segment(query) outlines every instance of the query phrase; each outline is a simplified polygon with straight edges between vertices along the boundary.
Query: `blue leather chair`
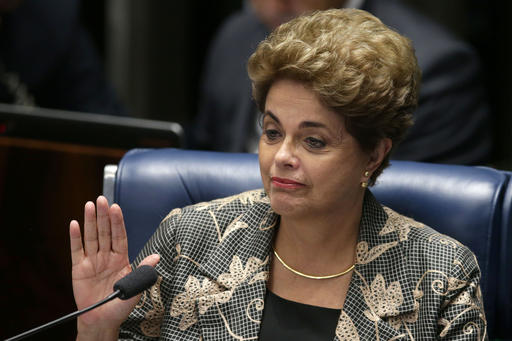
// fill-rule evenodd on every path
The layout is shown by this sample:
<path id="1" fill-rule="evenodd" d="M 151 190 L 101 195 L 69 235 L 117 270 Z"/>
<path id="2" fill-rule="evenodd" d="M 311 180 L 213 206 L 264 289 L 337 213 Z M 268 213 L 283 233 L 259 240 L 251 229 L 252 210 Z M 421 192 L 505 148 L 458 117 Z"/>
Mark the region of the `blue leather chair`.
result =
<path id="1" fill-rule="evenodd" d="M 489 335 L 493 338 L 509 338 L 512 334 L 512 218 L 512 186 L 510 182 L 510 173 L 489 168 L 432 164 L 413 162 L 396 161 L 381 175 L 376 186 L 371 189 L 379 201 L 399 212 L 433 227 L 439 231 L 455 238 L 470 248 L 477 256 L 482 273 L 482 285 Z M 262 187 L 260 178 L 257 155 L 196 151 L 173 149 L 136 149 L 128 152 L 117 166 L 107 166 L 105 170 L 104 194 L 113 202 L 118 203 L 123 209 L 129 242 L 129 254 L 132 261 L 161 221 L 171 209 L 238 193 L 243 191 Z"/>

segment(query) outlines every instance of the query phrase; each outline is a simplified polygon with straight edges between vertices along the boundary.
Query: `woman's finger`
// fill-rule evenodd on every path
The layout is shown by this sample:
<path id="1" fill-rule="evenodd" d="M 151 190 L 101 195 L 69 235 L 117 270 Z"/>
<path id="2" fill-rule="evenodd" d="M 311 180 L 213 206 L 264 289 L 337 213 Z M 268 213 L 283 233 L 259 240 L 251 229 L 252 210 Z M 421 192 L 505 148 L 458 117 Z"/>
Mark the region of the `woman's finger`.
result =
<path id="1" fill-rule="evenodd" d="M 143 259 L 140 263 L 139 266 L 145 265 L 149 265 L 153 267 L 155 267 L 160 260 L 160 256 L 157 254 L 152 254 Z"/>
<path id="2" fill-rule="evenodd" d="M 112 250 L 117 253 L 128 253 L 128 247 L 126 231 L 125 226 L 121 208 L 117 204 L 113 204 L 110 208 L 111 229 L 112 235 Z"/>
<path id="3" fill-rule="evenodd" d="M 111 243 L 111 225 L 109 215 L 109 208 L 107 199 L 103 196 L 99 196 L 96 201 L 97 215 L 97 227 L 98 231 L 99 251 L 106 252 L 110 252 L 112 248 Z"/>
<path id="4" fill-rule="evenodd" d="M 74 220 L 70 222 L 69 233 L 70 237 L 71 255 L 72 264 L 73 266 L 79 263 L 83 260 L 84 253 L 81 235 L 80 228 L 78 221 Z"/>
<path id="5" fill-rule="evenodd" d="M 97 254 L 98 248 L 98 237 L 96 221 L 96 217 L 95 206 L 93 202 L 90 201 L 85 204 L 84 211 L 84 233 L 85 251 L 85 255 L 89 257 Z"/>

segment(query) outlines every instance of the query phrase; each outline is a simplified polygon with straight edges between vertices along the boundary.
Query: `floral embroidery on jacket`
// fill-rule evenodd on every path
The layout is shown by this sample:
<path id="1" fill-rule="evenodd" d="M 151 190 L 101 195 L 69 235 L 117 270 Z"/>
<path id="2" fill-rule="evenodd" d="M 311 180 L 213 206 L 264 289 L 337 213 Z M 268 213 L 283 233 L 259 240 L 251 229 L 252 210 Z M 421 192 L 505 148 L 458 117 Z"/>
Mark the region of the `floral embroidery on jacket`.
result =
<path id="1" fill-rule="evenodd" d="M 398 308 L 403 302 L 402 290 L 398 281 L 391 283 L 387 289 L 385 280 L 381 273 L 377 275 L 369 287 L 360 287 L 369 310 L 364 311 L 365 315 L 371 320 L 375 322 L 384 317 L 394 316 L 398 314 Z"/>
<path id="2" fill-rule="evenodd" d="M 377 258 L 389 249 L 397 245 L 399 242 L 392 242 L 378 245 L 369 250 L 368 249 L 368 244 L 366 241 L 362 241 L 357 244 L 356 249 L 356 260 L 358 264 L 365 264 L 369 263 Z"/>
<path id="3" fill-rule="evenodd" d="M 357 329 L 354 324 L 350 317 L 349 317 L 345 311 L 342 311 L 336 329 L 336 335 L 340 341 L 360 341 L 359 335 Z"/>
<path id="4" fill-rule="evenodd" d="M 205 313 L 215 302 L 224 303 L 228 301 L 231 297 L 230 292 L 222 292 L 220 287 L 217 284 L 206 278 L 201 282 L 193 276 L 189 276 L 185 286 L 185 291 L 177 295 L 172 302 L 170 311 L 170 315 L 174 317 L 182 316 L 179 326 L 180 330 L 185 330 L 197 322 L 196 299 L 201 298 L 198 302 L 198 308 L 200 313 Z"/>
<path id="5" fill-rule="evenodd" d="M 148 292 L 154 308 L 148 311 L 145 316 L 145 320 L 141 324 L 141 329 L 144 334 L 148 336 L 156 337 L 160 335 L 160 328 L 163 320 L 164 308 L 163 302 L 162 302 L 160 286 L 163 278 L 159 276 L 156 283 L 147 291 L 143 293 L 144 299 L 148 293 Z M 142 303 L 145 300 L 141 298 Z"/>
<path id="6" fill-rule="evenodd" d="M 203 314 L 216 303 L 222 304 L 228 302 L 231 298 L 238 285 L 252 277 L 248 282 L 251 284 L 258 280 L 266 280 L 268 276 L 268 271 L 257 272 L 259 268 L 268 263 L 268 259 L 262 261 L 254 257 L 250 258 L 244 267 L 239 257 L 235 255 L 229 267 L 229 273 L 221 274 L 215 282 L 205 277 L 202 282 L 193 276 L 189 276 L 185 286 L 185 291 L 179 294 L 173 299 L 170 312 L 171 316 L 176 317 L 183 315 L 179 325 L 180 329 L 185 330 L 197 322 L 196 301 L 199 314 Z"/>
<path id="7" fill-rule="evenodd" d="M 387 222 L 383 229 L 379 233 L 379 235 L 384 235 L 391 232 L 395 231 L 398 233 L 400 241 L 406 241 L 409 233 L 411 231 L 411 227 L 417 228 L 421 228 L 425 227 L 425 225 L 416 221 L 411 218 L 403 216 L 390 209 L 386 207 L 382 207 L 388 216 Z"/>

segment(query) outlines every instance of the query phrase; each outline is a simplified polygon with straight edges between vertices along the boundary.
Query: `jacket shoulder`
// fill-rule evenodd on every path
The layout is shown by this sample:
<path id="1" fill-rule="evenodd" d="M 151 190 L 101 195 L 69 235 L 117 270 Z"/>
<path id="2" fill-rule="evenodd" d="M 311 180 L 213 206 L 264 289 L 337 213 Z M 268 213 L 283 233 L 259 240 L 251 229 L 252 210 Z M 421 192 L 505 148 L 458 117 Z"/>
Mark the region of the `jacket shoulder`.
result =
<path id="1" fill-rule="evenodd" d="M 425 267 L 443 269 L 449 272 L 455 269 L 468 268 L 478 268 L 478 263 L 474 254 L 469 248 L 454 238 L 439 232 L 433 228 L 406 216 L 402 215 L 387 207 L 383 207 L 388 216 L 389 222 L 388 226 L 393 226 L 392 228 L 397 232 L 401 243 L 405 252 L 405 257 L 410 261 L 417 265 L 422 265 Z"/>
<path id="2" fill-rule="evenodd" d="M 221 238 L 229 227 L 234 224 L 244 215 L 259 206 L 269 207 L 269 200 L 265 193 L 262 189 L 257 189 L 244 192 L 231 196 L 217 199 L 207 202 L 202 202 L 182 208 L 178 208 L 173 210 L 163 219 L 161 224 L 172 224 L 177 239 L 188 239 L 188 234 L 193 233 L 199 236 Z"/>

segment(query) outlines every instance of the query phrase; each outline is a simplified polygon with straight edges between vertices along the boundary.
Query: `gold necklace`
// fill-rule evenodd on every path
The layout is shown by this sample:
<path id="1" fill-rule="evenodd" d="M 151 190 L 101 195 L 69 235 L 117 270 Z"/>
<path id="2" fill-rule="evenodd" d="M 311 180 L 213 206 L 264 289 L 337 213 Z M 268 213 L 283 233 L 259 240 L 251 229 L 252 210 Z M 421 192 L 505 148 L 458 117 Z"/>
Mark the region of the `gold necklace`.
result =
<path id="1" fill-rule="evenodd" d="M 276 257 L 285 268 L 294 273 L 302 277 L 319 280 L 322 279 L 329 279 L 334 278 L 345 275 L 349 272 L 354 269 L 355 265 L 355 263 L 353 264 L 347 269 L 339 273 L 330 275 L 322 276 L 316 276 L 305 274 L 299 271 L 294 269 L 288 265 L 282 260 L 274 248 L 273 252 Z"/>

